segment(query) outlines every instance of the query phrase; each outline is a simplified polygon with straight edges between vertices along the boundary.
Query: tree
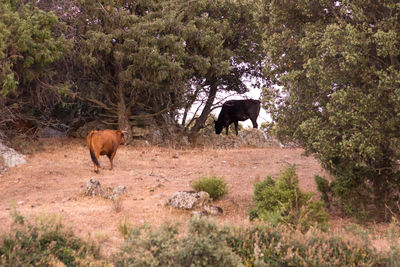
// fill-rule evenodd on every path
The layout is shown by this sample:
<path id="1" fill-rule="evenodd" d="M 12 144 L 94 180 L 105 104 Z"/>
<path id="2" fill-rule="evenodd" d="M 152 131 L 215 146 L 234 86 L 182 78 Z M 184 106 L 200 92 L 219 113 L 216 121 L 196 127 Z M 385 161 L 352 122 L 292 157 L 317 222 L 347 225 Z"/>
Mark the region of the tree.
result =
<path id="1" fill-rule="evenodd" d="M 186 96 L 186 112 L 199 97 L 206 96 L 203 109 L 191 130 L 196 133 L 203 127 L 211 110 L 218 91 L 234 91 L 238 93 L 244 93 L 249 90 L 244 83 L 242 78 L 255 77 L 264 77 L 261 70 L 262 62 L 265 56 L 262 46 L 262 33 L 259 18 L 254 11 L 257 7 L 254 1 L 242 1 L 220 0 L 215 1 L 203 0 L 187 2 L 180 7 L 183 27 L 183 37 L 186 43 L 185 50 L 187 56 L 184 65 L 193 70 Z"/>
<path id="2" fill-rule="evenodd" d="M 399 207 L 395 205 L 399 191 L 400 174 L 396 167 L 400 142 L 400 19 L 400 5 L 395 1 L 307 1 L 266 1 L 265 10 L 268 15 L 268 25 L 265 35 L 265 47 L 268 53 L 266 74 L 278 87 L 269 87 L 264 90 L 265 107 L 270 111 L 277 126 L 279 137 L 298 141 L 307 151 L 316 155 L 322 163 L 336 178 L 332 185 L 335 196 L 339 197 L 345 210 L 351 213 L 367 213 L 372 203 L 380 215 L 387 219 L 395 212 L 399 213 Z"/>
<path id="3" fill-rule="evenodd" d="M 62 97 L 68 88 L 61 82 L 57 82 L 53 81 L 54 74 L 52 64 L 60 59 L 71 47 L 70 42 L 67 41 L 63 35 L 57 35 L 53 30 L 54 26 L 58 23 L 57 17 L 52 12 L 45 12 L 30 4 L 24 4 L 17 1 L 9 0 L 5 0 L 0 2 L 0 94 L 0 108 L 1 112 L 0 127 L 5 127 L 6 123 L 14 121 L 23 113 L 35 113 L 43 115 L 52 107 L 58 103 L 62 102 Z"/>
<path id="4" fill-rule="evenodd" d="M 133 3 L 129 1 L 106 1 L 102 2 L 87 0 L 80 7 L 81 12 L 76 27 L 79 31 L 80 40 L 77 48 L 80 55 L 78 65 L 82 66 L 81 70 L 83 75 L 77 79 L 79 89 L 91 103 L 102 109 L 102 121 L 110 125 L 116 125 L 121 129 L 127 131 L 127 140 L 131 139 L 131 132 L 130 121 L 137 118 L 145 118 L 148 114 L 155 115 L 172 111 L 181 106 L 181 97 L 186 85 L 186 73 L 181 58 L 184 51 L 184 43 L 175 32 L 179 28 L 174 17 L 174 13 L 166 13 L 170 1 L 137 1 Z"/>
<path id="5" fill-rule="evenodd" d="M 102 121 L 108 124 L 115 125 L 129 133 L 131 120 L 149 115 L 167 114 L 176 120 L 177 111 L 181 108 L 188 110 L 200 94 L 206 94 L 205 108 L 194 126 L 195 132 L 201 128 L 210 112 L 217 90 L 232 90 L 242 93 L 247 90 L 241 79 L 244 75 L 256 75 L 261 67 L 262 50 L 261 43 L 261 33 L 252 12 L 252 6 L 247 2 L 240 4 L 235 1 L 222 0 L 214 1 L 205 0 L 199 1 L 138 1 L 134 3 L 121 1 L 101 1 L 85 0 L 80 8 L 79 18 L 76 25 L 79 42 L 77 54 L 81 54 L 80 59 L 76 84 L 87 100 L 102 110 Z"/>

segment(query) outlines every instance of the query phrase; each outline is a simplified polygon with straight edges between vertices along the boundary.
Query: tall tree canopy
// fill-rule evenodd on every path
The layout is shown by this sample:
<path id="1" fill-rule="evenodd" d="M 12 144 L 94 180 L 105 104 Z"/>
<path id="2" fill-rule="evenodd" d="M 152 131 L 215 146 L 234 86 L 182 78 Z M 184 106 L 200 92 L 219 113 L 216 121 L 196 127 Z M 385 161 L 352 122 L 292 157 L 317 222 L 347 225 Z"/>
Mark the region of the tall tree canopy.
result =
<path id="1" fill-rule="evenodd" d="M 265 35 L 265 47 L 268 53 L 266 72 L 268 77 L 278 86 L 266 88 L 264 92 L 266 106 L 271 113 L 278 127 L 278 135 L 298 141 L 309 152 L 315 153 L 325 167 L 333 173 L 336 179 L 332 186 L 335 196 L 339 197 L 348 212 L 366 212 L 370 204 L 374 204 L 378 211 L 385 212 L 386 218 L 393 212 L 400 212 L 395 204 L 398 200 L 400 174 L 396 167 L 399 157 L 400 137 L 400 4 L 396 1 L 370 1 L 366 0 L 346 1 L 303 1 L 266 1 L 265 11 L 268 15 L 268 25 Z"/>
<path id="2" fill-rule="evenodd" d="M 179 107 L 185 84 L 187 72 L 183 67 L 182 55 L 184 51 L 184 41 L 176 33 L 178 26 L 174 17 L 174 13 L 167 13 L 168 1 L 146 1 L 126 2 L 86 0 L 82 2 L 77 28 L 79 32 L 78 61 L 82 68 L 77 70 L 84 74 L 76 80 L 79 90 L 84 93 L 91 102 L 104 110 L 103 120 L 109 124 L 117 124 L 119 128 L 127 131 L 130 139 L 130 121 L 141 112 L 153 114 L 173 110 Z"/>
<path id="3" fill-rule="evenodd" d="M 52 82 L 54 74 L 51 64 L 61 58 L 64 53 L 70 49 L 71 45 L 62 35 L 56 35 L 52 29 L 58 22 L 58 18 L 53 13 L 43 11 L 29 4 L 24 4 L 19 1 L 7 0 L 1 0 L 0 5 L 0 111 L 0 127 L 5 122 L 14 120 L 18 112 L 13 111 L 36 112 L 43 112 L 49 104 L 54 104 L 62 93 L 68 89 L 62 84 Z"/>
<path id="4" fill-rule="evenodd" d="M 90 101 L 105 111 L 103 119 L 106 123 L 115 124 L 130 133 L 130 120 L 140 117 L 143 112 L 150 114 L 167 113 L 175 119 L 178 109 L 184 108 L 188 110 L 201 92 L 205 92 L 208 98 L 202 113 L 194 128 L 195 132 L 200 129 L 208 115 L 218 90 L 231 90 L 242 93 L 247 90 L 242 81 L 244 75 L 262 76 L 261 69 L 261 60 L 263 56 L 262 43 L 262 33 L 253 11 L 253 5 L 246 1 L 217 0 L 183 1 L 170 0 L 166 1 L 104 1 L 84 0 L 79 7 L 80 11 L 74 28 L 78 29 L 79 49 L 78 73 L 84 73 L 77 78 L 78 91 L 83 92 Z"/>

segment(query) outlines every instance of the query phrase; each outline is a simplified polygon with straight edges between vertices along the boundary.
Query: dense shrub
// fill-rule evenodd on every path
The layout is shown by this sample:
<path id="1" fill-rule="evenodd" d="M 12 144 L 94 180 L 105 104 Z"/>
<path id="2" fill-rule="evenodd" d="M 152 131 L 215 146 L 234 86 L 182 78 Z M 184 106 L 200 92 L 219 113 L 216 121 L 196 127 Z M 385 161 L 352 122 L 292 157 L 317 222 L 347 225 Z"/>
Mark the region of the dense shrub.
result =
<path id="1" fill-rule="evenodd" d="M 349 228 L 350 232 L 343 237 L 318 231 L 308 231 L 306 235 L 297 230 L 292 230 L 282 225 L 276 226 L 265 224 L 242 228 L 226 227 L 218 227 L 212 220 L 201 218 L 195 218 L 189 221 L 189 229 L 182 229 L 175 225 L 165 225 L 155 230 L 147 226 L 133 227 L 125 223 L 120 226 L 120 231 L 125 240 L 120 252 L 113 254 L 110 258 L 101 257 L 98 246 L 81 240 L 68 231 L 64 230 L 63 226 L 54 219 L 39 220 L 34 224 L 27 223 L 24 217 L 15 212 L 14 217 L 15 225 L 11 235 L 1 236 L 0 247 L 0 266 L 73 266 L 398 266 L 400 261 L 398 223 L 394 222 L 389 232 L 390 251 L 377 251 L 372 247 L 368 232 L 358 227 Z"/>
<path id="2" fill-rule="evenodd" d="M 219 178 L 215 176 L 210 176 L 212 177 L 202 177 L 192 182 L 191 185 L 192 188 L 197 191 L 204 191 L 208 193 L 213 200 L 216 200 L 228 193 L 227 185 L 225 181 L 221 178 Z"/>
<path id="3" fill-rule="evenodd" d="M 123 252 L 114 256 L 114 262 L 116 266 L 214 266 L 242 266 L 240 257 L 233 253 L 231 248 L 227 245 L 226 241 L 230 235 L 230 230 L 227 228 L 220 230 L 213 222 L 202 219 L 191 219 L 189 226 L 189 232 L 185 235 L 178 235 L 178 228 L 167 224 L 155 231 L 145 227 L 130 229 L 130 231 L 125 231 L 125 243 L 122 249 Z"/>
<path id="4" fill-rule="evenodd" d="M 280 86 L 265 86 L 263 92 L 264 106 L 277 126 L 277 137 L 283 141 L 295 141 L 303 147 L 305 151 L 314 155 L 337 182 L 332 185 L 332 193 L 349 215 L 360 215 L 370 219 L 390 220 L 394 213 L 398 216 L 400 212 L 398 201 L 400 183 L 398 166 L 400 137 L 399 125 L 400 85 L 399 73 L 400 68 L 399 51 L 400 37 L 397 30 L 400 26 L 398 1 L 316 1 L 300 0 L 298 1 L 268 1 L 267 16 L 269 18 L 265 33 L 265 48 L 268 54 L 264 70 L 272 85 L 276 84 Z"/>
<path id="5" fill-rule="evenodd" d="M 317 175 L 315 177 L 314 176 L 317 187 L 317 189 L 321 194 L 321 200 L 325 202 L 328 208 L 330 205 L 330 199 L 331 189 L 328 181 L 322 177 Z"/>
<path id="6" fill-rule="evenodd" d="M 282 171 L 275 182 L 269 175 L 265 180 L 254 185 L 254 194 L 253 199 L 255 204 L 254 208 L 250 210 L 250 219 L 258 218 L 276 224 L 282 223 L 298 229 L 302 231 L 306 231 L 312 226 L 318 227 L 322 230 L 326 230 L 328 226 L 328 215 L 325 210 L 323 201 L 312 201 L 313 193 L 306 193 L 301 191 L 298 185 L 298 178 L 295 171 L 295 166 L 291 166 Z"/>
<path id="7" fill-rule="evenodd" d="M 65 229 L 61 223 L 54 218 L 48 218 L 38 219 L 36 223 L 28 223 L 25 218 L 16 212 L 13 214 L 14 222 L 12 231 L 7 235 L 1 236 L 0 245 L 0 266 L 29 266 L 33 265 L 46 266 L 59 266 L 61 262 L 67 266 L 80 265 L 87 263 L 94 263 L 100 260 L 100 248 L 94 243 L 86 242 L 75 236 L 72 232 Z"/>
<path id="8" fill-rule="evenodd" d="M 117 266 L 266 266 L 379 266 L 396 266 L 400 259 L 399 249 L 395 240 L 398 236 L 395 232 L 391 238 L 394 242 L 389 253 L 376 251 L 366 233 L 362 234 L 353 230 L 347 234 L 346 238 L 321 232 L 317 230 L 308 232 L 304 234 L 297 230 L 292 230 L 282 225 L 278 226 L 268 225 L 257 225 L 244 228 L 224 227 L 217 227 L 214 222 L 207 219 L 192 219 L 189 224 L 189 231 L 180 232 L 176 226 L 166 225 L 154 231 L 149 228 L 143 227 L 134 229 L 130 228 L 128 232 L 124 230 L 125 236 L 125 243 L 122 249 L 122 253 L 115 254 L 113 262 Z"/>
<path id="9" fill-rule="evenodd" d="M 288 231 L 287 227 L 262 225 L 243 229 L 239 229 L 235 231 L 228 243 L 241 258 L 246 266 L 316 266 L 320 267 L 325 266 L 393 266 L 392 263 L 397 262 L 400 258 L 397 254 L 393 252 L 389 255 L 377 252 L 370 244 L 368 239 L 359 240 L 356 236 L 350 240 L 346 240 L 342 237 L 331 235 L 316 231 L 305 234 L 298 231 Z"/>
<path id="10" fill-rule="evenodd" d="M 371 215 L 376 215 L 375 219 L 382 220 L 385 216 L 379 217 L 379 213 L 371 213 L 368 207 L 371 208 L 374 200 L 370 198 L 372 189 L 370 186 L 364 183 L 359 179 L 355 178 L 351 179 L 342 179 L 341 176 L 337 176 L 335 180 L 329 182 L 325 179 L 317 175 L 315 178 L 317 189 L 321 195 L 321 199 L 325 202 L 327 207 L 334 205 L 341 208 L 344 213 L 353 217 L 361 221 L 365 221 L 369 218 L 372 218 Z"/>

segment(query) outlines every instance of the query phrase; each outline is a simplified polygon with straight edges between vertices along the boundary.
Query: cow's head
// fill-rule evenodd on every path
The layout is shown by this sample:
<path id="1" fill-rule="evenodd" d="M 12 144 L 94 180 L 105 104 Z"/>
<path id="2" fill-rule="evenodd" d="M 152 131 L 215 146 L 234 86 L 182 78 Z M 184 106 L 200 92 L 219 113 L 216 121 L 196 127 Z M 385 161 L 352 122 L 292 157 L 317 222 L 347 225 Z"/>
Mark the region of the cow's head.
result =
<path id="1" fill-rule="evenodd" d="M 216 134 L 220 134 L 222 131 L 223 127 L 222 123 L 218 123 L 220 122 L 214 120 L 215 126 L 215 132 Z"/>
<path id="2" fill-rule="evenodd" d="M 120 145 L 124 145 L 126 140 L 125 141 L 124 133 L 128 133 L 125 131 L 118 130 L 116 131 L 120 144 Z"/>

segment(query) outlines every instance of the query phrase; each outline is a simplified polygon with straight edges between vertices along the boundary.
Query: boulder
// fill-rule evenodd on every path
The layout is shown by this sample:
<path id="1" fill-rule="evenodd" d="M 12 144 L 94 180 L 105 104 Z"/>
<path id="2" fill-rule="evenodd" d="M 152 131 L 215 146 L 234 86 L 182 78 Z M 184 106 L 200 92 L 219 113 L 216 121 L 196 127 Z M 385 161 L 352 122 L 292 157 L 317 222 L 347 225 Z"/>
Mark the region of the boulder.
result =
<path id="1" fill-rule="evenodd" d="M 195 146 L 199 146 L 210 147 L 217 149 L 225 149 L 243 147 L 245 146 L 261 148 L 270 147 L 279 147 L 280 143 L 276 140 L 270 137 L 264 132 L 260 130 L 256 129 L 247 129 L 241 131 L 238 136 L 232 135 L 227 136 L 224 134 L 217 135 L 213 133 L 206 135 L 201 135 L 194 137 L 192 142 Z"/>
<path id="2" fill-rule="evenodd" d="M 264 132 L 260 130 L 256 129 L 251 129 L 247 130 L 244 130 L 240 132 L 234 144 L 234 147 L 238 147 L 247 146 L 262 148 L 269 147 L 279 147 L 280 143 L 276 140 L 270 137 Z"/>
<path id="3" fill-rule="evenodd" d="M 87 181 L 86 186 L 85 195 L 88 196 L 100 196 L 104 198 L 114 200 L 118 199 L 121 194 L 125 193 L 126 189 L 126 187 L 121 185 L 120 186 L 116 186 L 114 189 L 110 187 L 106 187 L 105 189 L 102 188 L 99 181 L 92 179 L 91 179 Z"/>
<path id="4" fill-rule="evenodd" d="M 86 182 L 85 196 L 95 196 L 100 195 L 100 197 L 103 193 L 103 191 L 101 187 L 100 182 L 96 180 L 91 179 Z"/>
<path id="5" fill-rule="evenodd" d="M 126 189 L 126 188 L 127 187 L 119 185 L 121 186 L 116 186 L 113 191 L 113 192 L 109 198 L 113 200 L 118 199 L 120 195 L 125 193 Z"/>
<path id="6" fill-rule="evenodd" d="M 45 127 L 45 128 L 38 130 L 38 137 L 43 138 L 51 138 L 64 137 L 68 134 L 67 133 L 66 131 L 62 131 L 55 129 L 51 127 Z"/>
<path id="7" fill-rule="evenodd" d="M 222 208 L 218 206 L 205 205 L 203 209 L 205 211 L 209 214 L 212 215 L 216 216 L 217 215 L 221 215 L 223 212 Z"/>
<path id="8" fill-rule="evenodd" d="M 191 210 L 196 208 L 200 208 L 207 204 L 211 201 L 210 197 L 208 193 L 203 191 L 198 192 L 192 191 L 180 191 L 176 192 L 167 200 L 166 205 L 181 209 L 186 209 Z"/>
<path id="9" fill-rule="evenodd" d="M 0 157 L 2 158 L 1 162 L 3 162 L 5 168 L 6 167 L 14 167 L 18 165 L 26 163 L 25 157 L 17 152 L 13 149 L 6 146 L 0 143 Z"/>

